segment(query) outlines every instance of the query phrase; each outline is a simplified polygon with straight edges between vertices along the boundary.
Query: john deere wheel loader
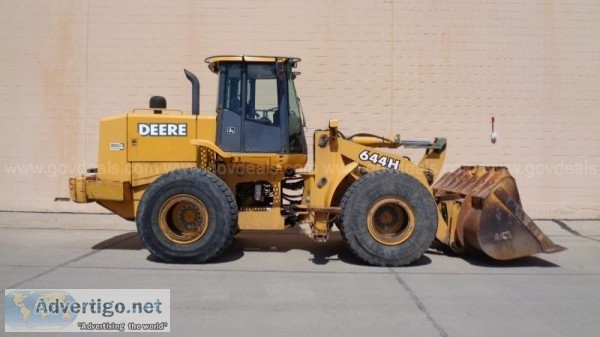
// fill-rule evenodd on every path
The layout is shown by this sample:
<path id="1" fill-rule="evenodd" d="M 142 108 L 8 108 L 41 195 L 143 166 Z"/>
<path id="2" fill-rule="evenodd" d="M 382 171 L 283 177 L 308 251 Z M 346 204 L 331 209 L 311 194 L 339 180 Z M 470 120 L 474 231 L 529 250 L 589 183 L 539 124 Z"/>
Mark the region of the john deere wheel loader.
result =
<path id="1" fill-rule="evenodd" d="M 447 148 L 446 138 L 437 138 L 432 141 L 412 141 L 367 134 L 343 135 L 336 120 L 330 120 L 328 127 L 314 133 L 314 171 L 307 173 L 296 171 L 306 165 L 308 151 L 303 128 L 304 119 L 293 81 L 299 73 L 293 71 L 301 59 L 289 57 L 217 56 L 206 59 L 209 69 L 219 77 L 216 116 L 199 116 L 199 83 L 196 76 L 186 70 L 185 74 L 192 83 L 192 114 L 167 108 L 165 99 L 159 96 L 151 97 L 150 108 L 100 120 L 99 166 L 82 176 L 70 178 L 70 194 L 75 203 L 95 202 L 128 220 L 135 220 L 142 242 L 153 255 L 167 262 L 206 262 L 218 256 L 229 246 L 237 230 L 281 230 L 290 226 L 302 226 L 314 240 L 325 241 L 334 225 L 338 227 L 349 249 L 359 258 L 369 264 L 385 266 L 407 265 L 419 258 L 435 240 L 457 253 L 483 254 L 498 260 L 513 259 L 541 252 L 552 253 L 565 249 L 551 242 L 523 211 L 514 179 L 504 167 L 463 167 L 438 179 Z M 423 148 L 424 156 L 418 163 L 383 150 L 400 147 Z"/>

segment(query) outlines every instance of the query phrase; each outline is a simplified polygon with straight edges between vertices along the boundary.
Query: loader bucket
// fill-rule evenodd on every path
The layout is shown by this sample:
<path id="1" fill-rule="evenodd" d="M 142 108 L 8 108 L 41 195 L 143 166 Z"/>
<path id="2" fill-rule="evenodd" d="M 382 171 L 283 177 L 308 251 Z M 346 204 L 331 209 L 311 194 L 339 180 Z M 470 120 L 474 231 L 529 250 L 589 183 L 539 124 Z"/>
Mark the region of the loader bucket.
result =
<path id="1" fill-rule="evenodd" d="M 565 250 L 565 248 L 555 244 L 547 237 L 523 210 L 515 181 L 506 167 L 463 166 L 455 171 L 444 175 L 433 185 L 433 192 L 438 202 L 450 202 L 459 204 L 458 211 L 452 218 L 453 223 L 449 224 L 449 229 L 457 231 L 450 235 L 457 238 L 458 242 L 453 249 L 457 246 L 472 254 L 484 254 L 495 260 L 508 260 L 531 255 L 542 252 L 547 253 L 553 253 Z"/>

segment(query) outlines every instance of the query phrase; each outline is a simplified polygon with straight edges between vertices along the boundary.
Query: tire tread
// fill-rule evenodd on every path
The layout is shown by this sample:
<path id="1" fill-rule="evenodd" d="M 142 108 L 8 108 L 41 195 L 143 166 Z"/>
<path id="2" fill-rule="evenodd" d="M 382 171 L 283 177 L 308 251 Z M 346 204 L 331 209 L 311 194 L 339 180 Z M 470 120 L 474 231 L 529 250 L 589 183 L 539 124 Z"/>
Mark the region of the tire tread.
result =
<path id="1" fill-rule="evenodd" d="M 237 227 L 238 208 L 232 192 L 222 179 L 211 173 L 197 168 L 186 168 L 184 169 L 178 169 L 167 173 L 160 177 L 149 186 L 143 194 L 139 204 L 136 219 L 136 224 L 141 240 L 149 251 L 158 258 L 166 262 L 174 262 L 203 263 L 214 259 L 222 254 L 225 250 L 231 246 Z M 141 227 L 151 225 L 143 222 L 146 218 L 145 213 L 151 210 L 154 205 L 149 204 L 148 200 L 167 186 L 171 184 L 185 180 L 198 181 L 207 180 L 209 184 L 215 187 L 224 198 L 227 203 L 229 224 L 217 224 L 227 226 L 227 230 L 225 234 L 225 239 L 219 245 L 213 254 L 203 255 L 180 257 L 172 256 L 155 247 L 150 243 L 154 241 L 152 230 L 145 230 Z"/>

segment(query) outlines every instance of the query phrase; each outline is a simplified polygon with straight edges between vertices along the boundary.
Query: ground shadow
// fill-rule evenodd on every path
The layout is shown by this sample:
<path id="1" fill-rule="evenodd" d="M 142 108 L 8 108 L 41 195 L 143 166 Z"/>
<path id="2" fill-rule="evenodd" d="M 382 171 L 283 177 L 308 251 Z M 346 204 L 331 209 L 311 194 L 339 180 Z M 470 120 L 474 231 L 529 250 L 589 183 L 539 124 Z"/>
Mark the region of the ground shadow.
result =
<path id="1" fill-rule="evenodd" d="M 96 244 L 91 248 L 94 250 L 103 250 L 107 249 L 118 250 L 139 250 L 144 249 L 144 247 L 137 233 L 138 232 L 127 232 L 113 237 L 103 241 Z"/>
<path id="2" fill-rule="evenodd" d="M 217 258 L 204 264 L 219 264 L 232 262 L 241 259 L 244 255 L 244 249 L 235 249 L 235 239 L 231 246 Z M 151 262 L 163 264 L 175 264 L 173 263 L 168 263 L 159 259 L 155 256 L 149 253 L 146 259 Z M 179 264 L 195 264 L 193 263 L 176 263 Z"/>
<path id="3" fill-rule="evenodd" d="M 537 256 L 528 256 L 511 260 L 495 260 L 483 254 L 484 253 L 476 254 L 467 253 L 461 254 L 457 254 L 452 251 L 446 246 L 443 245 L 438 242 L 434 242 L 434 243 L 428 252 L 428 254 L 442 255 L 463 260 L 474 266 L 494 268 L 509 268 L 530 267 L 553 268 L 560 267 L 560 266 Z"/>
<path id="4" fill-rule="evenodd" d="M 327 242 L 316 242 L 308 238 L 296 230 L 292 229 L 284 232 L 273 232 L 269 233 L 259 232 L 241 232 L 235 240 L 231 250 L 236 250 L 262 252 L 278 252 L 283 253 L 293 250 L 303 250 L 309 252 L 313 256 L 309 259 L 313 264 L 320 265 L 325 265 L 332 261 L 339 261 L 349 264 L 366 266 L 366 264 L 359 259 L 348 249 L 339 232 L 331 232 Z M 429 264 L 432 261 L 427 256 L 423 256 L 410 266 L 420 266 Z"/>
<path id="5" fill-rule="evenodd" d="M 352 254 L 345 244 L 339 232 L 332 232 L 327 242 L 323 243 L 312 241 L 296 230 L 292 229 L 284 231 L 244 231 L 236 235 L 232 244 L 221 256 L 209 263 L 214 264 L 227 263 L 241 259 L 245 252 L 284 253 L 294 250 L 303 250 L 312 254 L 310 261 L 317 265 L 325 265 L 332 261 L 339 261 L 354 265 L 367 265 Z M 415 267 L 427 265 L 433 261 L 426 255 L 444 255 L 453 258 L 460 258 L 472 265 L 480 267 L 498 268 L 540 267 L 545 268 L 555 268 L 560 266 L 536 256 L 530 256 L 508 261 L 498 261 L 484 256 L 458 255 L 442 250 L 438 247 L 430 250 L 419 259 L 406 267 Z M 136 232 L 126 232 L 93 245 L 92 250 L 143 250 L 144 246 Z M 158 263 L 164 262 L 149 254 L 147 260 Z"/>
<path id="6" fill-rule="evenodd" d="M 232 245 L 222 256 L 214 261 L 216 263 L 227 261 L 231 255 L 236 256 L 242 255 L 246 252 L 279 253 L 286 253 L 293 250 L 303 250 L 309 252 L 312 256 L 309 258 L 311 262 L 317 265 L 324 265 L 332 261 L 341 261 L 345 263 L 357 265 L 362 265 L 362 262 L 355 257 L 345 246 L 339 232 L 335 232 L 331 234 L 327 242 L 322 243 L 311 240 L 295 229 L 291 229 L 284 231 L 243 231 L 236 236 Z"/>
<path id="7" fill-rule="evenodd" d="M 231 262 L 242 258 L 246 252 L 285 253 L 294 250 L 303 250 L 311 253 L 310 261 L 317 265 L 325 265 L 332 261 L 340 261 L 344 263 L 355 265 L 367 265 L 352 254 L 345 244 L 339 232 L 332 232 L 327 242 L 322 243 L 313 241 L 308 238 L 295 229 L 290 229 L 283 231 L 243 231 L 237 234 L 231 246 L 220 256 L 208 264 L 218 264 Z M 144 249 L 143 245 L 136 232 L 127 232 L 95 244 L 91 249 L 98 250 L 112 249 L 117 250 L 139 250 Z M 415 267 L 430 264 L 432 259 L 424 255 L 408 267 Z M 149 253 L 147 260 L 156 263 L 165 263 Z"/>
<path id="8" fill-rule="evenodd" d="M 231 246 L 221 255 L 206 264 L 218 264 L 231 262 L 242 258 L 246 252 L 272 253 L 286 253 L 293 250 L 304 250 L 310 252 L 313 256 L 309 259 L 315 264 L 324 265 L 331 261 L 335 261 L 339 260 L 347 263 L 356 264 L 360 264 L 360 261 L 350 254 L 342 242 L 334 237 L 325 243 L 320 243 L 314 242 L 301 234 L 287 231 L 243 231 L 236 235 Z M 154 256 L 150 255 L 147 260 L 154 262 L 164 263 Z M 342 243 L 341 248 L 338 241 Z"/>
<path id="9" fill-rule="evenodd" d="M 488 257 L 484 256 L 478 256 L 466 255 L 460 257 L 472 265 L 480 267 L 499 268 L 514 268 L 529 267 L 552 268 L 556 268 L 561 266 L 538 257 L 536 256 L 529 256 L 516 259 L 512 260 L 504 261 L 494 260 Z"/>

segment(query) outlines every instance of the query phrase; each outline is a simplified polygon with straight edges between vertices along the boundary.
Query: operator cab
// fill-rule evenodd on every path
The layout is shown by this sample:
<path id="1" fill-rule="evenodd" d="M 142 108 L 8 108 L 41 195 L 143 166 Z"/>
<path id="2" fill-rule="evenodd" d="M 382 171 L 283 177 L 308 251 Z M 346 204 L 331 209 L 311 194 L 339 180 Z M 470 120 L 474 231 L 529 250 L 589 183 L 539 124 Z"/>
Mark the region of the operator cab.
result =
<path id="1" fill-rule="evenodd" d="M 304 123 L 293 80 L 296 75 L 292 70 L 301 59 L 285 57 L 227 56 L 214 56 L 206 59 L 210 70 L 219 75 L 219 83 L 217 107 L 217 145 L 226 152 L 274 153 L 289 154 L 307 154 L 307 146 L 303 129 Z"/>

